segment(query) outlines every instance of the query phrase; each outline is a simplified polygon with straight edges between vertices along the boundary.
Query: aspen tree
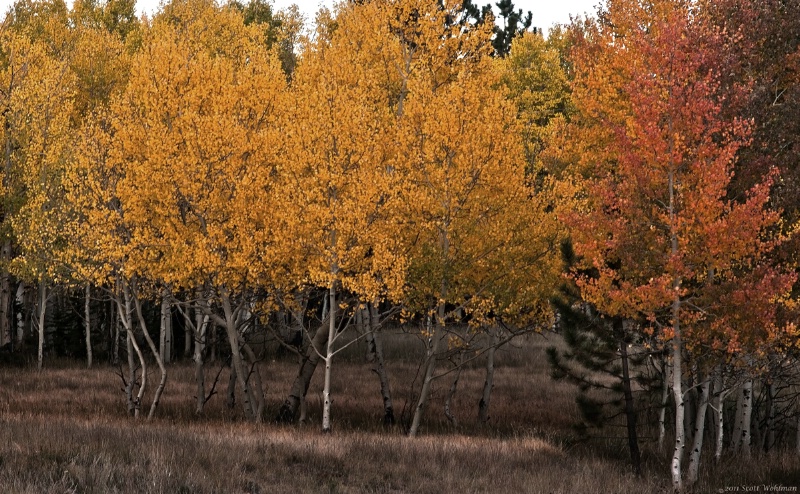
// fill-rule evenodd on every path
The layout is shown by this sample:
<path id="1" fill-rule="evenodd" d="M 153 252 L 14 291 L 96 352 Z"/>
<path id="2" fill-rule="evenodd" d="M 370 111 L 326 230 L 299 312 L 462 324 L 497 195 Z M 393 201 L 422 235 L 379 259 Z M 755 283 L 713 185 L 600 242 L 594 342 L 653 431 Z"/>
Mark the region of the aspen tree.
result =
<path id="1" fill-rule="evenodd" d="M 316 39 L 307 44 L 293 74 L 285 175 L 290 215 L 302 219 L 290 228 L 297 244 L 293 276 L 300 287 L 304 281 L 327 289 L 329 313 L 325 348 L 313 348 L 325 363 L 323 431 L 331 431 L 331 367 L 338 339 L 347 327 L 353 313 L 364 302 L 347 303 L 342 295 L 350 292 L 363 302 L 386 298 L 399 299 L 405 264 L 400 252 L 395 220 L 397 188 L 390 134 L 393 113 L 386 87 L 393 83 L 392 55 L 397 52 L 397 44 L 391 45 L 380 1 L 361 5 L 343 6 L 336 13 L 334 31 L 330 24 L 318 21 Z"/>
<path id="2" fill-rule="evenodd" d="M 135 288 L 171 284 L 175 290 L 211 286 L 215 307 L 202 305 L 213 322 L 226 329 L 247 415 L 258 421 L 261 407 L 251 408 L 250 402 L 261 403 L 262 390 L 251 391 L 241 359 L 243 329 L 248 320 L 246 289 L 255 279 L 270 273 L 273 239 L 270 182 L 280 135 L 274 123 L 285 81 L 276 60 L 260 42 L 261 32 L 245 26 L 238 12 L 200 0 L 170 3 L 142 35 L 142 48 L 133 56 L 129 82 L 124 93 L 112 100 L 107 117 L 97 118 L 87 131 L 88 143 L 76 181 L 82 188 L 84 205 L 83 245 L 100 246 L 90 254 L 103 268 L 100 273 L 118 273 L 126 283 L 135 282 L 129 294 L 134 308 L 143 292 Z"/>
<path id="3" fill-rule="evenodd" d="M 594 271 L 591 275 L 573 272 L 583 298 L 608 316 L 634 318 L 643 313 L 670 344 L 676 432 L 671 471 L 673 489 L 683 492 L 683 461 L 687 440 L 685 425 L 684 355 L 703 343 L 729 353 L 770 339 L 788 328 L 775 323 L 775 302 L 786 296 L 795 276 L 762 261 L 780 240 L 769 234 L 777 223 L 779 214 L 769 209 L 769 191 L 775 175 L 767 174 L 739 200 L 727 195 L 738 150 L 747 145 L 748 123 L 726 115 L 722 104 L 744 88 L 723 88 L 715 63 L 725 41 L 718 32 L 708 32 L 696 23 L 692 3 L 678 0 L 647 1 L 616 1 L 580 37 L 573 52 L 576 71 L 572 97 L 579 113 L 570 123 L 581 151 L 571 169 L 583 189 L 588 204 L 574 212 L 562 215 L 572 229 L 577 255 L 583 259 L 581 269 Z M 760 324 L 754 325 L 733 305 L 722 302 L 760 294 L 765 311 L 756 311 Z"/>
<path id="4" fill-rule="evenodd" d="M 402 190 L 405 234 L 411 248 L 409 262 L 407 308 L 435 319 L 435 326 L 424 336 L 427 342 L 422 383 L 408 434 L 417 435 L 435 378 L 436 360 L 442 356 L 456 312 L 473 315 L 477 331 L 490 313 L 510 320 L 520 315 L 524 306 L 542 322 L 547 319 L 549 291 L 533 282 L 558 276 L 557 245 L 559 236 L 555 216 L 545 213 L 550 199 L 526 187 L 524 158 L 516 107 L 507 99 L 491 57 L 490 26 L 482 26 L 466 29 L 447 21 L 464 15 L 457 4 L 447 3 L 442 7 L 423 1 L 392 4 L 391 29 L 401 44 L 400 91 L 396 105 L 399 148 L 398 171 L 405 181 Z"/>
<path id="5" fill-rule="evenodd" d="M 13 194 L 6 204 L 5 216 L 20 253 L 7 265 L 16 276 L 39 285 L 39 310 L 37 315 L 39 339 L 38 365 L 41 369 L 44 333 L 44 319 L 48 296 L 48 285 L 64 280 L 65 272 L 59 261 L 59 251 L 66 246 L 62 228 L 68 214 L 61 179 L 68 164 L 70 149 L 69 119 L 74 81 L 66 63 L 51 58 L 42 42 L 32 43 L 19 35 L 4 32 L 0 37 L 6 61 L 2 76 L 4 106 L 6 153 L 5 177 L 6 193 Z"/>

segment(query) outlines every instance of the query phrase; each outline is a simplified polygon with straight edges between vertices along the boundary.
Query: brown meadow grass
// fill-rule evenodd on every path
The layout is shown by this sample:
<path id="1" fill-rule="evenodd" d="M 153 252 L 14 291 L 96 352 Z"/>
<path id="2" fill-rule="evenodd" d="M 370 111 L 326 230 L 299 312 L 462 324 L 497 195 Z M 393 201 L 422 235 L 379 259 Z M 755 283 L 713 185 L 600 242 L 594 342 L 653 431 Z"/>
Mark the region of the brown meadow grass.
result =
<path id="1" fill-rule="evenodd" d="M 635 478 L 628 467 L 624 429 L 612 428 L 591 441 L 579 441 L 572 428 L 578 419 L 574 387 L 550 379 L 543 349 L 559 340 L 535 336 L 499 351 L 489 426 L 476 426 L 477 406 L 483 381 L 482 358 L 464 368 L 453 408 L 459 422 L 455 427 L 444 418 L 442 405 L 454 374 L 438 379 L 420 438 L 405 438 L 401 425 L 387 430 L 381 425 L 382 411 L 377 379 L 363 359 L 363 348 L 356 344 L 334 360 L 333 405 L 334 433 L 320 434 L 322 374 L 319 369 L 308 394 L 309 423 L 302 425 L 254 424 L 244 421 L 238 408 L 225 407 L 226 368 L 202 417 L 194 415 L 193 369 L 190 363 L 172 363 L 167 387 L 154 421 L 134 420 L 126 415 L 122 383 L 115 369 L 103 364 L 87 371 L 76 362 L 50 361 L 42 372 L 29 368 L 0 368 L 0 493 L 139 493 L 285 493 L 306 492 L 380 493 L 519 492 L 542 493 L 668 493 L 667 453 L 657 451 L 652 443 L 643 444 L 645 477 Z M 716 492 L 729 486 L 800 485 L 800 460 L 794 451 L 756 457 L 747 463 L 731 458 L 714 467 L 707 460 L 697 492 Z M 422 346 L 411 336 L 396 333 L 386 344 L 396 412 L 413 406 L 413 386 Z M 259 368 L 266 383 L 267 418 L 274 417 L 296 371 L 294 356 L 267 358 Z M 209 363 L 206 382 L 212 382 L 222 363 Z M 150 375 L 150 387 L 156 386 L 157 374 Z"/>

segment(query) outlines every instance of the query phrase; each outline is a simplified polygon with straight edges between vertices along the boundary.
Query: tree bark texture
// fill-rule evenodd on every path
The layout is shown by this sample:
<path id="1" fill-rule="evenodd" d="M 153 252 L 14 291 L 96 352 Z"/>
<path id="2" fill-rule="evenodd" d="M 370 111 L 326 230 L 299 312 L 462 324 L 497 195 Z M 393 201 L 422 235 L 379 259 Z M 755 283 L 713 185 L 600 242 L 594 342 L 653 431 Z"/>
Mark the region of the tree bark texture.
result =
<path id="1" fill-rule="evenodd" d="M 324 383 L 323 392 L 323 406 L 322 431 L 326 433 L 331 433 L 331 369 L 334 351 L 334 345 L 336 337 L 336 321 L 337 311 L 336 288 L 334 280 L 329 287 L 329 309 L 330 313 L 329 322 L 328 335 L 326 347 Z"/>
<path id="2" fill-rule="evenodd" d="M 430 339 L 426 355 L 425 366 L 425 372 L 422 385 L 409 432 L 409 437 L 416 437 L 418 434 L 421 420 L 428 402 L 435 370 L 436 360 L 442 341 L 446 338 L 445 317 L 445 311 L 444 302 L 440 302 L 438 312 L 439 316 L 437 319 L 434 333 Z"/>
<path id="3" fill-rule="evenodd" d="M 743 385 L 741 389 L 741 406 L 737 413 L 739 424 L 737 428 L 740 432 L 737 452 L 746 458 L 749 458 L 751 453 L 751 429 L 752 407 L 752 391 L 753 383 L 752 379 L 748 379 Z"/>
<path id="4" fill-rule="evenodd" d="M 9 271 L 5 267 L 0 274 L 0 347 L 11 342 L 11 328 L 12 324 L 11 317 L 11 301 L 12 277 Z M 4 266 L 8 266 L 11 260 L 12 248 L 11 239 L 5 240 L 0 248 L 0 257 L 2 258 Z"/>
<path id="5" fill-rule="evenodd" d="M 91 329 L 91 313 L 90 309 L 91 293 L 91 286 L 87 283 L 85 287 L 85 340 L 87 355 L 87 368 L 91 368 L 93 355 L 92 354 Z"/>
<path id="6" fill-rule="evenodd" d="M 709 402 L 710 379 L 705 379 L 698 389 L 698 400 L 696 412 L 696 418 L 694 422 L 694 431 L 693 442 L 689 460 L 687 479 L 687 483 L 690 485 L 697 483 L 705 429 L 705 421 L 707 406 Z"/>
<path id="7" fill-rule="evenodd" d="M 17 306 L 21 308 L 16 314 L 16 347 L 20 348 L 24 340 L 25 330 L 25 315 L 24 317 L 25 309 L 25 283 L 20 282 L 17 287 L 15 299 Z"/>
<path id="8" fill-rule="evenodd" d="M 161 310 L 160 336 L 159 349 L 160 357 L 164 364 L 170 363 L 172 351 L 172 318 L 171 311 L 170 294 L 168 289 L 164 288 L 162 291 Z"/>
<path id="9" fill-rule="evenodd" d="M 481 397 L 478 408 L 478 422 L 481 424 L 487 424 L 489 420 L 489 411 L 491 395 L 493 385 L 495 358 L 495 354 L 499 341 L 498 327 L 493 327 L 489 329 L 490 337 L 490 346 L 487 352 L 487 358 L 485 372 L 485 380 Z"/>
<path id="10" fill-rule="evenodd" d="M 38 325 L 38 342 L 37 365 L 38 370 L 41 370 L 43 366 L 43 353 L 45 333 L 45 319 L 47 304 L 47 288 L 45 282 L 40 280 L 39 288 Z"/>
<path id="11" fill-rule="evenodd" d="M 322 325 L 317 330 L 303 357 L 296 376 L 291 388 L 289 394 L 279 410 L 276 420 L 280 422 L 292 422 L 294 419 L 300 406 L 306 395 L 310 383 L 318 363 L 321 358 L 320 352 L 326 347 L 329 334 L 328 322 L 325 318 Z"/>
<path id="12" fill-rule="evenodd" d="M 637 425 L 637 420 L 635 406 L 633 398 L 630 373 L 629 368 L 629 358 L 627 344 L 623 338 L 619 342 L 619 348 L 622 367 L 622 382 L 625 405 L 627 431 L 629 450 L 632 466 L 636 475 L 641 477 L 641 456 L 638 444 Z M 622 322 L 618 321 L 614 323 L 619 325 L 621 330 Z"/>
<path id="13" fill-rule="evenodd" d="M 156 346 L 147 328 L 144 317 L 142 312 L 141 303 L 137 295 L 134 292 L 133 298 L 139 324 L 144 337 L 150 349 L 153 354 L 160 371 L 160 378 L 159 383 L 155 391 L 154 395 L 148 415 L 148 420 L 152 419 L 154 415 L 167 381 L 167 370 Z"/>
<path id="14" fill-rule="evenodd" d="M 206 333 L 209 322 L 209 316 L 205 314 L 200 310 L 195 310 L 195 323 L 194 325 L 196 336 L 191 339 L 194 340 L 194 357 L 196 392 L 196 407 L 195 411 L 198 415 L 203 413 L 205 401 L 204 356 Z"/>
<path id="15" fill-rule="evenodd" d="M 369 303 L 367 309 L 368 309 L 369 329 L 372 337 L 370 347 L 372 355 L 373 371 L 378 375 L 380 383 L 380 389 L 384 410 L 384 416 L 383 421 L 384 425 L 394 425 L 395 419 L 392 399 L 388 374 L 386 368 L 382 341 L 383 339 L 381 331 L 382 321 L 380 321 L 380 314 L 376 303 Z"/>

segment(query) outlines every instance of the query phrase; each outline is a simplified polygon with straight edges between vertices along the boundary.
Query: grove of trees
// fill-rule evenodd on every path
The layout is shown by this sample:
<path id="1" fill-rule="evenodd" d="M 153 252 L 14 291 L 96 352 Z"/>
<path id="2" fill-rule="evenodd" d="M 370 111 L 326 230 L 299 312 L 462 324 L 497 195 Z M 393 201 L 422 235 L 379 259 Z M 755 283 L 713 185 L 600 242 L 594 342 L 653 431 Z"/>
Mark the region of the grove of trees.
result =
<path id="1" fill-rule="evenodd" d="M 308 30 L 296 8 L 277 12 L 261 0 L 218 4 L 211 0 L 170 0 L 151 18 L 137 19 L 130 0 L 20 0 L 6 14 L 0 26 L 0 94 L 3 158 L 0 215 L 0 342 L 6 355 L 34 355 L 41 369 L 47 352 L 85 357 L 88 367 L 105 357 L 120 368 L 129 414 L 155 416 L 173 358 L 193 359 L 196 370 L 196 413 L 201 415 L 210 392 L 203 373 L 208 358 L 230 359 L 230 403 L 239 389 L 242 413 L 251 420 L 305 420 L 304 399 L 317 366 L 324 364 L 322 431 L 331 432 L 336 413 L 330 390 L 336 354 L 363 338 L 380 383 L 386 425 L 400 419 L 410 437 L 421 433 L 434 380 L 454 376 L 469 361 L 485 362 L 485 383 L 477 417 L 489 421 L 495 350 L 531 332 L 560 331 L 572 350 L 550 355 L 556 377 L 567 377 L 588 392 L 610 374 L 625 417 L 633 469 L 640 470 L 636 419 L 654 408 L 660 428 L 659 447 L 673 440 L 670 470 L 674 491 L 682 492 L 698 480 L 704 438 L 713 438 L 715 455 L 800 445 L 797 302 L 800 131 L 800 0 L 607 0 L 593 17 L 552 29 L 546 39 L 510 1 L 498 3 L 504 28 L 496 27 L 491 8 L 450 0 L 366 0 L 321 10 Z M 381 333 L 388 323 L 416 333 L 426 348 L 413 409 L 404 417 L 396 417 Z M 261 362 L 268 339 L 298 356 L 298 369 L 277 417 L 267 416 Z M 581 408 L 596 424 L 607 410 L 586 395 Z M 61 321 L 64 300 L 80 300 L 81 314 Z"/>

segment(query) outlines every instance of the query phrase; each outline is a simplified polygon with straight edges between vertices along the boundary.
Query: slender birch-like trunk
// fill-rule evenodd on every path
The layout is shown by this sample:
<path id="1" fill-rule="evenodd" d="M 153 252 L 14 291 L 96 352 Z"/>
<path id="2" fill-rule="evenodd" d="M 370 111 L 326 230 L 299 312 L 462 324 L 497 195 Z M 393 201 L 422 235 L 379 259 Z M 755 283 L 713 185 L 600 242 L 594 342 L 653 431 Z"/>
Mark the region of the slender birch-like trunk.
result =
<path id="1" fill-rule="evenodd" d="M 195 329 L 196 335 L 193 339 L 195 344 L 194 347 L 194 355 L 196 390 L 197 395 L 196 400 L 196 414 L 202 414 L 204 409 L 205 401 L 204 355 L 206 333 L 210 317 L 201 310 L 195 310 Z"/>
<path id="2" fill-rule="evenodd" d="M 189 300 L 187 300 L 187 307 L 184 313 L 184 345 L 183 354 L 184 358 L 189 358 L 194 356 L 194 346 L 195 334 L 201 326 L 192 324 L 192 315 L 188 307 Z M 191 295 L 187 295 L 187 299 L 192 296 Z"/>
<path id="3" fill-rule="evenodd" d="M 117 309 L 117 304 L 111 301 L 110 306 L 111 317 L 114 335 L 113 339 L 111 357 L 112 365 L 119 365 L 120 361 L 119 356 L 120 339 L 121 335 L 120 326 L 120 316 Z"/>
<path id="4" fill-rule="evenodd" d="M 707 407 L 709 400 L 709 393 L 711 380 L 706 378 L 698 388 L 699 392 L 696 414 L 693 442 L 689 460 L 687 479 L 688 485 L 693 485 L 698 480 L 699 466 L 701 457 L 705 428 L 705 422 Z"/>
<path id="5" fill-rule="evenodd" d="M 334 345 L 336 337 L 336 317 L 337 309 L 335 280 L 331 282 L 329 289 L 329 309 L 330 313 L 329 322 L 329 331 L 326 348 L 324 384 L 323 391 L 323 406 L 322 431 L 326 433 L 331 433 L 331 420 L 330 416 L 331 410 L 331 398 L 330 394 L 331 380 L 331 369 L 334 350 Z"/>
<path id="6" fill-rule="evenodd" d="M 724 402 L 726 394 L 723 381 L 722 366 L 720 366 L 713 381 L 713 395 L 711 401 L 711 405 L 716 421 L 716 430 L 714 460 L 716 464 L 720 461 L 723 449 L 724 431 Z"/>
<path id="7" fill-rule="evenodd" d="M 39 300 L 38 325 L 38 342 L 37 365 L 38 370 L 41 370 L 43 366 L 43 352 L 45 332 L 45 320 L 47 301 L 47 288 L 44 281 L 40 281 L 39 288 Z"/>
<path id="8" fill-rule="evenodd" d="M 11 341 L 11 300 L 12 278 L 8 269 L 4 267 L 0 275 L 0 346 L 7 344 Z M 0 248 L 0 256 L 4 262 L 2 266 L 8 266 L 11 260 L 12 250 L 11 239 L 5 240 Z M 5 182 L 7 178 L 2 179 Z"/>
<path id="9" fill-rule="evenodd" d="M 666 410 L 668 402 L 670 385 L 669 382 L 668 368 L 666 359 L 661 357 L 662 390 L 658 422 L 659 426 L 658 435 L 658 447 L 659 451 L 663 451 L 665 445 L 666 429 Z"/>
<path id="10" fill-rule="evenodd" d="M 92 359 L 91 326 L 91 314 L 90 310 L 91 290 L 90 284 L 87 283 L 85 287 L 85 340 L 87 355 L 87 368 L 92 368 Z"/>
<path id="11" fill-rule="evenodd" d="M 369 330 L 372 337 L 372 341 L 371 348 L 373 356 L 373 371 L 378 375 L 380 383 L 380 388 L 384 409 L 384 416 L 383 421 L 384 425 L 393 425 L 395 421 L 392 399 L 388 375 L 385 365 L 385 361 L 382 340 L 380 315 L 376 303 L 369 303 L 367 308 L 369 316 Z"/>
<path id="12" fill-rule="evenodd" d="M 301 404 L 304 400 L 310 383 L 316 368 L 321 358 L 321 351 L 327 344 L 329 332 L 327 314 L 323 320 L 323 324 L 318 328 L 303 357 L 297 375 L 294 380 L 288 396 L 279 410 L 276 420 L 280 422 L 289 422 L 293 421 Z"/>
<path id="13" fill-rule="evenodd" d="M 139 403 L 134 395 L 136 380 L 136 368 L 134 356 L 133 338 L 131 333 L 126 333 L 126 343 L 128 366 L 128 380 L 125 389 L 128 414 L 138 418 Z"/>
<path id="14" fill-rule="evenodd" d="M 453 427 L 458 427 L 458 420 L 452 412 L 452 402 L 457 390 L 463 365 L 463 352 L 459 352 L 459 361 L 454 379 L 448 391 L 447 397 L 444 406 L 444 414 Z"/>
<path id="15" fill-rule="evenodd" d="M 672 385 L 675 404 L 675 446 L 671 464 L 671 468 L 673 487 L 676 492 L 683 492 L 682 473 L 682 462 L 685 446 L 684 402 L 682 386 L 682 345 L 680 339 L 680 329 L 678 319 L 680 302 L 678 300 L 678 295 L 676 294 L 673 304 L 673 316 L 675 319 L 674 326 L 675 334 L 672 341 L 673 371 L 673 380 Z"/>
<path id="16" fill-rule="evenodd" d="M 364 334 L 366 345 L 366 361 L 372 364 L 374 356 L 372 352 L 372 334 L 368 327 L 369 315 L 366 307 L 362 307 L 360 305 L 355 309 L 354 316 L 354 323 L 356 332 L 359 336 Z"/>
<path id="17" fill-rule="evenodd" d="M 21 282 L 18 285 L 15 298 L 17 306 L 21 308 L 19 312 L 16 315 L 16 347 L 21 347 L 24 340 L 25 328 L 25 319 L 24 315 L 25 301 L 25 284 Z"/>
<path id="18" fill-rule="evenodd" d="M 435 331 L 430 339 L 426 355 L 425 368 L 425 373 L 422 386 L 409 431 L 409 437 L 416 437 L 418 433 L 422 417 L 426 408 L 434 375 L 436 360 L 441 343 L 445 338 L 446 334 L 445 327 L 445 308 L 443 300 L 439 305 Z"/>
<path id="19" fill-rule="evenodd" d="M 741 386 L 737 389 L 736 399 L 736 407 L 733 422 L 733 430 L 731 436 L 731 440 L 730 449 L 737 455 L 741 448 L 742 430 L 741 428 L 742 424 L 741 416 L 743 408 L 743 395 Z"/>
<path id="20" fill-rule="evenodd" d="M 437 357 L 441 343 L 446 338 L 446 303 L 449 288 L 447 280 L 444 276 L 441 281 L 435 332 L 429 340 L 425 364 L 425 374 L 409 432 L 409 437 L 415 437 L 418 433 L 422 418 L 429 398 Z M 442 261 L 446 264 L 449 256 L 449 248 L 450 240 L 448 236 L 449 223 L 445 222 L 444 228 L 441 232 Z"/>
<path id="21" fill-rule="evenodd" d="M 257 366 L 257 358 L 251 347 L 247 342 L 243 342 L 242 347 L 243 351 L 252 367 L 251 375 L 253 376 L 253 383 L 249 386 L 252 394 L 252 400 L 255 405 L 255 414 L 256 422 L 260 422 L 262 420 L 266 404 L 265 402 L 264 387 Z M 247 378 L 249 383 L 249 374 Z"/>
<path id="22" fill-rule="evenodd" d="M 139 419 L 142 400 L 146 389 L 147 379 L 147 372 L 146 361 L 134 335 L 134 326 L 132 317 L 133 305 L 129 288 L 124 282 L 118 282 L 122 284 L 123 296 L 123 300 L 120 300 L 119 295 L 115 296 L 120 319 L 127 335 L 127 342 L 129 373 L 129 382 L 126 391 L 128 398 L 128 412 L 133 414 L 134 418 Z M 134 398 L 133 393 L 136 381 L 136 369 L 133 357 L 133 351 L 135 351 L 141 367 L 141 381 L 137 395 Z"/>
<path id="23" fill-rule="evenodd" d="M 154 395 L 148 415 L 148 420 L 152 419 L 154 415 L 167 381 L 167 370 L 157 348 L 148 331 L 142 311 L 141 302 L 135 293 L 132 295 L 141 331 L 150 349 L 153 354 L 160 371 L 160 378 L 159 383 L 155 391 Z"/>
<path id="24" fill-rule="evenodd" d="M 165 288 L 162 290 L 161 309 L 160 336 L 159 352 L 161 359 L 165 364 L 170 363 L 172 351 L 172 321 L 170 297 L 169 289 Z"/>
<path id="25" fill-rule="evenodd" d="M 232 370 L 236 375 L 236 380 L 242 390 L 243 400 L 243 405 L 246 416 L 255 421 L 259 422 L 261 418 L 255 415 L 256 411 L 253 407 L 253 395 L 248 382 L 241 356 L 241 345 L 236 316 L 231 305 L 227 292 L 223 290 L 220 297 L 222 302 L 224 317 L 224 324 L 230 345 L 232 356 Z"/>
<path id="26" fill-rule="evenodd" d="M 641 456 L 638 444 L 637 423 L 631 383 L 631 378 L 629 368 L 629 358 L 627 344 L 622 337 L 619 342 L 619 348 L 622 365 L 622 384 L 625 403 L 626 420 L 629 451 L 634 472 L 637 476 L 641 476 Z M 618 330 L 622 331 L 622 321 L 615 321 L 614 324 L 618 325 Z"/>
<path id="27" fill-rule="evenodd" d="M 208 336 L 208 341 L 207 345 L 210 346 L 210 361 L 215 363 L 218 359 L 218 355 L 217 353 L 218 347 L 218 341 L 217 343 L 218 334 L 216 325 L 211 325 L 209 329 Z"/>
<path id="28" fill-rule="evenodd" d="M 10 235 L 6 234 L 6 238 L 0 248 L 0 257 L 3 267 L 0 273 L 0 347 L 10 342 L 11 320 L 10 308 L 11 286 L 12 282 L 10 273 L 8 267 L 12 259 L 12 243 Z M 6 132 L 4 155 L 4 173 L 2 179 L 3 188 L 7 189 L 10 185 L 9 182 L 12 176 L 12 163 L 15 145 L 14 140 L 10 132 Z"/>
<path id="29" fill-rule="evenodd" d="M 681 283 L 681 276 L 676 276 L 673 282 L 673 299 L 671 312 L 673 328 L 672 349 L 672 356 L 673 380 L 672 384 L 675 403 L 675 446 L 671 464 L 671 472 L 673 488 L 676 492 L 683 492 L 682 471 L 682 463 L 685 447 L 685 431 L 684 416 L 685 408 L 682 381 L 682 351 L 683 347 L 680 321 L 681 301 L 680 295 Z M 669 213 L 671 241 L 671 255 L 678 256 L 677 217 L 675 209 L 675 170 L 671 169 L 669 173 Z"/>
<path id="30" fill-rule="evenodd" d="M 165 308 L 165 304 L 166 300 L 162 297 L 160 308 L 160 316 L 159 339 L 159 345 L 158 350 L 162 361 L 166 361 L 166 325 Z"/>
<path id="31" fill-rule="evenodd" d="M 227 408 L 232 409 L 234 408 L 236 403 L 235 394 L 237 379 L 237 373 L 235 367 L 231 364 L 226 395 L 226 404 Z"/>
<path id="32" fill-rule="evenodd" d="M 485 380 L 481 397 L 478 408 L 478 422 L 481 424 L 487 424 L 489 420 L 489 411 L 491 395 L 493 385 L 495 357 L 495 353 L 499 342 L 499 335 L 497 327 L 493 326 L 489 328 L 490 338 L 490 346 L 487 352 L 487 358 L 485 370 Z"/>
<path id="33" fill-rule="evenodd" d="M 291 311 L 293 319 L 293 324 L 294 330 L 293 337 L 296 341 L 299 337 L 298 350 L 298 369 L 302 369 L 308 358 L 307 353 L 309 350 L 310 342 L 306 343 L 304 338 L 305 334 L 305 328 L 304 319 L 308 307 L 309 297 L 309 289 L 301 290 L 299 307 Z M 308 384 L 307 382 L 299 397 L 299 412 L 298 423 L 305 424 L 307 420 L 307 409 L 306 392 Z M 327 332 L 323 330 L 323 333 L 327 336 Z"/>
<path id="34" fill-rule="evenodd" d="M 746 458 L 749 458 L 751 453 L 751 434 L 752 400 L 752 387 L 753 383 L 752 379 L 748 379 L 743 385 L 741 391 L 741 409 L 737 412 L 739 424 L 738 428 L 740 432 L 739 442 L 737 451 Z"/>

